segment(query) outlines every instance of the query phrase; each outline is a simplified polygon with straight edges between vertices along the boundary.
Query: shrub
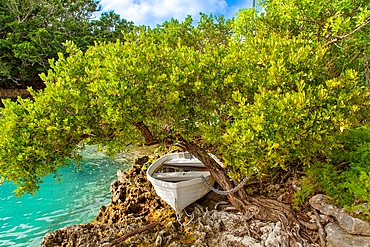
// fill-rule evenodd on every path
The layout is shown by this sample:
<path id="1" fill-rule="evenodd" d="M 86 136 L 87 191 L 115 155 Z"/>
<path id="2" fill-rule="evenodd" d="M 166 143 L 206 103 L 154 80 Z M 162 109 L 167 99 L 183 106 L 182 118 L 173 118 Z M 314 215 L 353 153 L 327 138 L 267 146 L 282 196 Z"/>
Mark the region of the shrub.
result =
<path id="1" fill-rule="evenodd" d="M 342 149 L 335 150 L 331 158 L 332 162 L 328 163 L 317 163 L 311 166 L 306 169 L 307 175 L 319 185 L 318 189 L 330 196 L 338 206 L 345 207 L 349 210 L 352 211 L 361 207 L 365 203 L 370 202 L 370 126 L 364 126 L 351 130 L 348 134 L 344 136 L 343 145 Z"/>

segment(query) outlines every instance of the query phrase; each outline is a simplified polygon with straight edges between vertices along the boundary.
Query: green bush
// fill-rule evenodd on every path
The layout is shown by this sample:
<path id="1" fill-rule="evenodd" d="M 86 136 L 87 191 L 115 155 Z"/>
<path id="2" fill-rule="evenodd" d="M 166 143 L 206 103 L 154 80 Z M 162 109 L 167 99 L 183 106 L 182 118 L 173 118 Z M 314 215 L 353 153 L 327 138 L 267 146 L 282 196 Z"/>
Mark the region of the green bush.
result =
<path id="1" fill-rule="evenodd" d="M 365 203 L 370 202 L 370 126 L 365 126 L 352 130 L 346 135 L 344 137 L 342 149 L 335 150 L 331 158 L 332 162 L 328 163 L 317 163 L 306 169 L 308 176 L 315 181 L 320 187 L 319 189 L 326 194 L 331 197 L 338 206 L 345 207 L 351 210 L 359 209 Z"/>
<path id="2" fill-rule="evenodd" d="M 301 182 L 301 190 L 298 190 L 295 194 L 294 192 L 293 205 L 296 209 L 299 209 L 300 206 L 304 204 L 307 198 L 313 194 L 316 188 L 317 184 L 316 180 L 315 182 L 311 177 L 303 177 L 300 182 Z"/>

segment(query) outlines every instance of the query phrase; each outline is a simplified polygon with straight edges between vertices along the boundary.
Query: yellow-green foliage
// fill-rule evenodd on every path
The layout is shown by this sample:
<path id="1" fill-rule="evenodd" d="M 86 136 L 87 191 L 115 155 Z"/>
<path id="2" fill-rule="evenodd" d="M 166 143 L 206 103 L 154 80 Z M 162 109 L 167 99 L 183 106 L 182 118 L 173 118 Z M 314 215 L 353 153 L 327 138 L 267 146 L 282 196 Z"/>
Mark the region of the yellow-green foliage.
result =
<path id="1" fill-rule="evenodd" d="M 287 169 L 294 164 L 307 165 L 318 159 L 324 160 L 335 150 L 341 147 L 340 135 L 368 121 L 369 98 L 364 78 L 363 57 L 354 57 L 360 50 L 368 54 L 369 28 L 365 25 L 358 29 L 369 15 L 368 1 L 326 0 L 266 0 L 263 14 L 250 10 L 241 10 L 235 22 L 203 16 L 197 27 L 191 26 L 188 18 L 183 24 L 175 21 L 165 23 L 156 29 L 139 28 L 125 36 L 125 42 L 107 43 L 97 43 L 83 52 L 70 42 L 66 43 L 68 58 L 59 53 L 59 59 L 51 62 L 51 69 L 47 75 L 40 75 L 47 85 L 44 91 L 32 93 L 35 101 L 20 100 L 16 103 L 6 102 L 0 121 L 0 179 L 14 181 L 19 187 L 19 193 L 34 192 L 47 174 L 58 172 L 59 167 L 69 165 L 69 158 L 78 159 L 78 147 L 89 144 L 98 144 L 107 148 L 107 152 L 113 155 L 129 144 L 144 139 L 134 123 L 144 123 L 156 137 L 168 137 L 162 126 L 167 126 L 171 134 L 178 135 L 190 141 L 202 139 L 205 145 L 215 144 L 219 149 L 219 155 L 232 169 L 231 178 L 239 178 L 250 173 L 269 174 L 274 167 Z M 337 35 L 342 36 L 340 46 L 334 43 Z"/>
<path id="2" fill-rule="evenodd" d="M 235 25 L 241 41 L 233 49 L 238 50 L 239 55 L 233 54 L 236 58 L 232 61 L 239 72 L 229 76 L 226 83 L 240 86 L 233 91 L 232 97 L 237 105 L 230 107 L 230 119 L 221 137 L 223 157 L 226 163 L 234 167 L 233 178 L 239 178 L 246 174 L 269 174 L 275 167 L 286 169 L 293 165 L 311 165 L 317 158 L 324 159 L 342 145 L 340 136 L 346 131 L 361 125 L 369 119 L 368 107 L 369 99 L 364 77 L 356 71 L 364 71 L 363 66 L 356 67 L 348 61 L 354 56 L 349 57 L 347 47 L 340 50 L 333 44 L 333 37 L 326 39 L 328 33 L 332 34 L 345 33 L 357 27 L 350 21 L 355 20 L 365 22 L 363 14 L 370 12 L 361 1 L 357 1 L 351 6 L 348 1 L 280 1 L 271 0 L 265 1 L 266 7 L 265 12 L 258 15 L 253 11 L 246 10 L 239 13 Z M 369 40 L 365 33 L 370 28 L 364 27 L 356 36 L 344 41 L 343 44 L 352 45 L 359 51 L 367 47 L 362 39 Z M 335 14 L 323 13 L 324 6 L 336 9 Z M 358 6 L 363 13 L 352 15 L 357 11 L 350 11 Z M 216 137 L 213 141 L 217 142 L 221 139 Z M 343 14 L 347 18 L 340 18 Z"/>

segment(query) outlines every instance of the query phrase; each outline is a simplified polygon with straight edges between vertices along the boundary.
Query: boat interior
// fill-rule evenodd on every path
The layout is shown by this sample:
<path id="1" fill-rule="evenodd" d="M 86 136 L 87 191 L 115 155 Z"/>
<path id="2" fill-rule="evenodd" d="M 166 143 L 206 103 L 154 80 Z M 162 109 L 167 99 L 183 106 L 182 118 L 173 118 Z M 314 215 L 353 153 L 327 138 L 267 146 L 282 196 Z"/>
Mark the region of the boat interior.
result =
<path id="1" fill-rule="evenodd" d="M 209 172 L 207 168 L 202 164 L 204 166 L 192 166 L 190 165 L 178 166 L 171 164 L 161 164 L 152 175 L 154 179 L 155 178 L 163 181 L 170 182 L 178 182 L 185 181 L 196 178 L 201 176 L 205 176 L 209 175 Z"/>

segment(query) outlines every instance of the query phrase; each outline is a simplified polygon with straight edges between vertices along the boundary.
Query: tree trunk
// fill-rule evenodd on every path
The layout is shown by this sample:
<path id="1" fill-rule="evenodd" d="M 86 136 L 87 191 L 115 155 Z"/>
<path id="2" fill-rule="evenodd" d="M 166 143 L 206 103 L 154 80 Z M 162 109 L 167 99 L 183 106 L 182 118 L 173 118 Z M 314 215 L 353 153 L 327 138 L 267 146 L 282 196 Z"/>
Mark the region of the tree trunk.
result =
<path id="1" fill-rule="evenodd" d="M 190 143 L 182 140 L 177 144 L 190 153 L 195 157 L 199 159 L 209 170 L 212 176 L 217 183 L 221 186 L 223 190 L 231 190 L 234 186 L 227 175 L 225 169 L 212 158 L 208 154 L 204 149 L 193 143 Z M 245 193 L 243 200 L 233 194 L 228 194 L 227 196 L 232 205 L 239 210 L 243 210 L 248 205 L 243 201 L 249 201 L 249 196 Z"/>
<path id="2" fill-rule="evenodd" d="M 279 221 L 287 227 L 293 227 L 300 223 L 310 230 L 314 230 L 317 229 L 316 225 L 298 221 L 293 210 L 290 206 L 278 201 L 261 196 L 251 196 L 247 194 L 245 189 L 243 188 L 235 192 L 227 195 L 228 198 L 232 205 L 240 211 L 244 211 L 250 218 L 254 217 L 261 220 Z M 211 157 L 208 154 L 205 150 L 194 143 L 190 143 L 182 139 L 178 142 L 178 145 L 200 160 L 209 170 L 214 179 L 222 188 L 225 191 L 229 190 L 235 187 L 238 183 L 230 180 L 227 175 L 227 171 Z"/>
<path id="3" fill-rule="evenodd" d="M 156 143 L 156 141 L 153 136 L 152 134 L 146 125 L 141 121 L 134 124 L 140 131 L 143 135 L 145 139 L 146 142 L 145 145 L 152 145 Z"/>

